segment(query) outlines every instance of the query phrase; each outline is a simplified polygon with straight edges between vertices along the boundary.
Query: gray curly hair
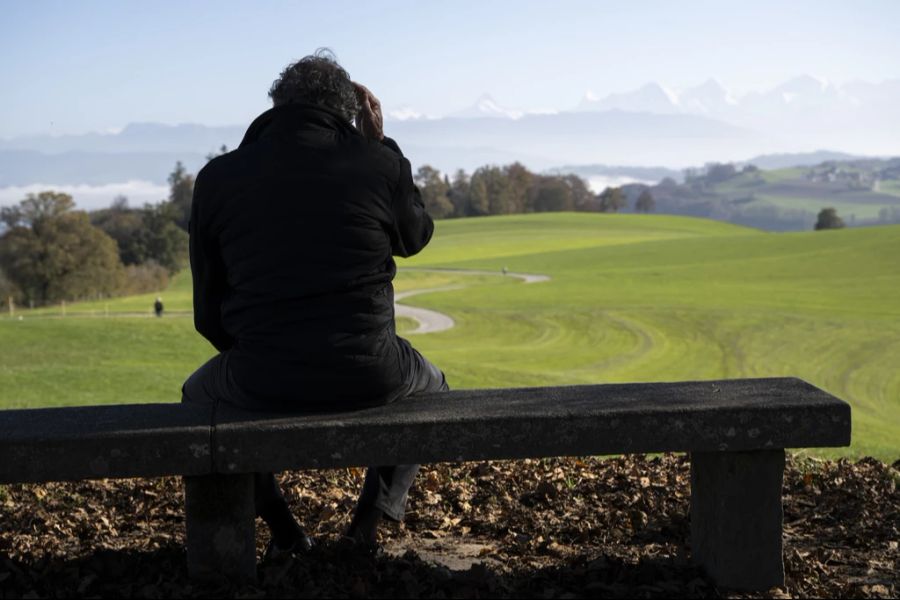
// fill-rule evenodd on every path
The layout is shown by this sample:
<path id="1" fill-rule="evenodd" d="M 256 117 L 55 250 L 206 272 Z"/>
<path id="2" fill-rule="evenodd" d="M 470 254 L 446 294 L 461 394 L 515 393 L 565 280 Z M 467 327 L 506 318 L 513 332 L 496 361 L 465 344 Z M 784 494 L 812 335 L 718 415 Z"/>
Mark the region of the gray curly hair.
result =
<path id="1" fill-rule="evenodd" d="M 269 95 L 275 107 L 295 102 L 320 105 L 338 111 L 348 122 L 352 122 L 360 107 L 353 84 L 347 71 L 341 67 L 332 51 L 326 48 L 320 48 L 313 54 L 305 57 L 287 66 L 273 83 L 269 91 Z"/>

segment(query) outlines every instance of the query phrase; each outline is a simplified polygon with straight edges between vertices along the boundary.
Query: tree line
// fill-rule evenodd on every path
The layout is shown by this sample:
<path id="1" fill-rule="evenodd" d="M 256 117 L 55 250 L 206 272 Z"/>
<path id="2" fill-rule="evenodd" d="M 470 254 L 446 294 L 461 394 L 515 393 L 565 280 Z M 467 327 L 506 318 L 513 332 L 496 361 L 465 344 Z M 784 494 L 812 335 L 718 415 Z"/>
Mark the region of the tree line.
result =
<path id="1" fill-rule="evenodd" d="M 69 300 L 96 299 L 118 295 L 155 291 L 166 287 L 170 277 L 186 265 L 188 253 L 188 226 L 194 179 L 179 161 L 169 177 L 170 196 L 162 203 L 132 209 L 125 197 L 116 197 L 109 208 L 90 212 L 76 210 L 71 195 L 50 191 L 30 194 L 16 206 L 0 208 L 0 221 L 3 233 L 0 237 L 0 299 L 12 298 L 16 303 L 38 306 Z"/>
<path id="2" fill-rule="evenodd" d="M 559 175 L 545 175 L 532 172 L 518 162 L 504 166 L 483 166 L 469 175 L 462 169 L 456 171 L 452 179 L 428 165 L 420 167 L 413 178 L 421 192 L 427 210 L 434 218 L 448 218 L 541 212 L 576 211 L 599 212 L 617 212 L 626 207 L 627 199 L 620 187 L 609 187 L 598 194 L 591 192 L 585 180 L 575 174 Z M 634 203 L 637 212 L 649 212 L 655 210 L 655 203 L 649 190 L 644 190 Z"/>
<path id="3" fill-rule="evenodd" d="M 195 178 L 178 162 L 168 178 L 170 197 L 159 203 L 130 208 L 126 197 L 116 197 L 108 208 L 88 212 L 76 210 L 71 195 L 50 191 L 30 194 L 16 206 L 0 208 L 0 299 L 12 298 L 16 303 L 38 306 L 73 300 L 93 299 L 165 289 L 171 276 L 188 264 L 188 225 Z M 626 207 L 627 197 L 621 188 L 608 188 L 595 195 L 578 175 L 545 175 L 532 172 L 518 162 L 504 166 L 483 166 L 470 175 L 459 169 L 451 179 L 428 165 L 419 168 L 414 177 L 429 213 L 436 218 L 444 218 L 560 211 L 617 212 Z M 650 190 L 644 190 L 634 202 L 636 212 L 650 212 L 656 208 Z"/>

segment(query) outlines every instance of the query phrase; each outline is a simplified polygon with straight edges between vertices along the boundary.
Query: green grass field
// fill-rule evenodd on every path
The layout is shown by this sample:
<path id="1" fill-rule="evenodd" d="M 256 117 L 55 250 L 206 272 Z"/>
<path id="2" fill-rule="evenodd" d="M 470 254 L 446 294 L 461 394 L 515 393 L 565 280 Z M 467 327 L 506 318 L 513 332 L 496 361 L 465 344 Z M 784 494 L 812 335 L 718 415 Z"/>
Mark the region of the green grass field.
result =
<path id="1" fill-rule="evenodd" d="M 866 204 L 849 201 L 842 201 L 831 198 L 815 197 L 811 194 L 807 196 L 795 196 L 760 194 L 751 206 L 762 206 L 767 204 L 784 209 L 802 210 L 816 215 L 824 208 L 834 208 L 841 217 L 853 222 L 853 219 L 864 220 L 877 219 L 881 210 L 891 205 L 879 204 Z"/>
<path id="2" fill-rule="evenodd" d="M 878 190 L 882 193 L 891 194 L 896 196 L 900 196 L 900 181 L 896 180 L 886 181 L 880 182 Z"/>
<path id="3" fill-rule="evenodd" d="M 839 214 L 847 220 L 876 220 L 881 209 L 900 206 L 900 182 L 895 180 L 879 181 L 878 194 L 868 190 L 850 190 L 842 183 L 824 186 L 810 182 L 807 176 L 811 169 L 803 167 L 789 168 L 764 171 L 753 174 L 740 174 L 713 186 L 713 191 L 722 197 L 733 199 L 745 198 L 752 195 L 754 200 L 745 204 L 745 208 L 772 206 L 782 209 L 799 210 L 815 214 L 824 208 L 835 208 Z M 855 170 L 845 165 L 844 170 L 850 171 Z"/>
<path id="4" fill-rule="evenodd" d="M 679 217 L 632 215 L 545 214 L 439 221 L 432 245 L 400 267 L 480 269 L 498 273 L 492 276 L 401 269 L 397 290 L 462 286 L 454 290 L 419 295 L 405 302 L 447 313 L 455 319 L 457 327 L 445 332 L 410 338 L 419 349 L 445 370 L 452 388 L 798 375 L 850 402 L 854 407 L 853 445 L 850 450 L 822 451 L 822 455 L 872 455 L 892 461 L 900 454 L 900 226 L 784 234 L 772 234 L 712 221 Z M 214 351 L 191 327 L 189 277 L 183 274 L 162 295 L 171 314 L 162 320 L 149 317 L 153 295 L 67 306 L 64 319 L 58 307 L 23 313 L 23 320 L 0 318 L 0 408 L 103 403 L 178 401 L 181 381 Z M 499 274 L 503 266 L 512 271 L 550 275 L 551 281 L 529 284 Z M 400 330 L 414 325 L 404 319 Z"/>

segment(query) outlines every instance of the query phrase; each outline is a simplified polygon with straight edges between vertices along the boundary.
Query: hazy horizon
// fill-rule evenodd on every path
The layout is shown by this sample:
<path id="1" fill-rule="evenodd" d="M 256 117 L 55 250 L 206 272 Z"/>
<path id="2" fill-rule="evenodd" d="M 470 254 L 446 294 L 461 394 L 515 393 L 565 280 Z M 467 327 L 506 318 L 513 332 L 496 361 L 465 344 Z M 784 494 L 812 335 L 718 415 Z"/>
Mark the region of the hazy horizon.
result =
<path id="1" fill-rule="evenodd" d="M 111 131 L 134 122 L 234 125 L 246 123 L 269 106 L 266 91 L 284 65 L 322 46 L 331 47 L 353 77 L 368 84 L 382 99 L 387 113 L 408 108 L 427 115 L 442 116 L 464 109 L 485 92 L 501 105 L 524 110 L 569 110 L 588 93 L 599 98 L 656 82 L 675 89 L 699 85 L 713 77 L 736 96 L 769 89 L 796 76 L 809 75 L 840 84 L 860 80 L 876 83 L 900 78 L 900 43 L 892 26 L 900 20 L 900 4 L 891 1 L 778 3 L 770 1 L 746 4 L 644 2 L 625 6 L 577 1 L 547 3 L 532 1 L 480 3 L 466 0 L 447 5 L 401 1 L 359 4 L 348 2 L 273 2 L 262 5 L 238 2 L 161 3 L 135 5 L 99 0 L 84 2 L 8 2 L 0 29 L 0 52 L 15 59 L 0 63 L 0 80 L 6 89 L 0 100 L 0 137 Z"/>
<path id="2" fill-rule="evenodd" d="M 524 105 L 512 105 L 499 98 L 489 90 L 485 90 L 471 99 L 468 104 L 457 106 L 442 114 L 434 114 L 417 110 L 416 106 L 404 105 L 388 109 L 384 112 L 386 121 L 399 121 L 419 119 L 436 119 L 455 118 L 468 109 L 475 108 L 483 97 L 487 97 L 496 102 L 499 107 L 507 109 L 517 118 L 530 115 L 553 114 L 578 111 L 583 103 L 590 100 L 597 101 L 610 97 L 632 93 L 651 85 L 656 85 L 667 91 L 677 95 L 712 82 L 720 83 L 720 79 L 714 76 L 710 76 L 695 84 L 676 86 L 664 81 L 647 81 L 634 88 L 615 90 L 605 95 L 599 95 L 588 89 L 583 95 L 567 105 L 556 107 L 539 107 Z M 127 126 L 150 124 L 172 127 L 198 125 L 211 128 L 241 126 L 248 125 L 250 122 L 208 122 L 200 118 L 193 120 L 171 122 L 134 119 L 118 125 L 112 125 L 99 129 L 64 132 L 36 131 L 4 136 L 0 134 L 0 140 L 10 141 L 19 139 L 43 136 L 58 137 L 85 135 L 89 134 L 114 135 L 121 133 Z M 881 85 L 886 84 L 900 84 L 900 77 L 887 77 L 877 81 L 868 81 L 859 79 L 837 82 L 808 73 L 798 73 L 785 81 L 766 88 L 748 90 L 739 94 L 723 86 L 732 98 L 739 101 L 758 94 L 770 93 L 786 82 L 809 78 L 821 82 L 823 86 L 835 88 L 855 84 Z M 268 104 L 261 107 L 262 112 L 272 106 Z"/>
<path id="3" fill-rule="evenodd" d="M 103 0 L 5 2 L 0 32 L 0 85 L 0 205 L 8 205 L 41 188 L 71 192 L 80 207 L 104 206 L 121 193 L 137 206 L 165 198 L 165 177 L 178 159 L 194 173 L 222 143 L 233 149 L 250 121 L 271 106 L 266 91 L 285 65 L 322 47 L 329 47 L 353 78 L 366 84 L 383 100 L 387 134 L 396 138 L 416 168 L 426 163 L 446 173 L 517 161 L 537 171 L 571 165 L 685 168 L 712 162 L 743 162 L 760 155 L 829 151 L 873 157 L 900 156 L 900 42 L 893 25 L 900 21 L 900 3 L 888 0 L 780 2 L 765 0 L 748 5 L 697 0 L 676 4 L 656 0 L 624 5 L 575 0 L 430 3 L 396 0 L 360 4 L 349 0 L 296 2 L 273 0 L 262 5 L 233 0 L 139 5 Z M 592 187 L 637 180 L 626 172 L 591 174 Z M 138 127 L 134 125 L 161 124 L 171 128 Z M 178 125 L 200 125 L 196 132 Z"/>

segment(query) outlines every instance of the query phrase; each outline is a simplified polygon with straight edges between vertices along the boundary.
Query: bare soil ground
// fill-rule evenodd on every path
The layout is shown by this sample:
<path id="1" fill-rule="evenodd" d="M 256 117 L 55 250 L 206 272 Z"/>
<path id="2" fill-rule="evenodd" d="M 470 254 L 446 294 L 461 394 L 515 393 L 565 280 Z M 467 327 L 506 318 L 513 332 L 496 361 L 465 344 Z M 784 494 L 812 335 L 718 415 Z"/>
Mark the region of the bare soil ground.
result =
<path id="1" fill-rule="evenodd" d="M 480 598 L 518 596 L 549 598 L 612 597 L 896 597 L 899 592 L 900 467 L 865 458 L 857 463 L 791 458 L 786 472 L 784 492 L 786 585 L 758 595 L 736 594 L 715 588 L 690 562 L 688 535 L 689 463 L 684 456 L 635 456 L 605 459 L 559 459 L 430 466 L 423 469 L 412 497 L 407 522 L 383 528 L 387 554 L 374 560 L 350 553 L 334 542 L 348 522 L 362 474 L 358 469 L 285 474 L 282 478 L 298 517 L 322 542 L 311 555 L 261 564 L 259 586 L 192 585 L 186 577 L 181 487 L 179 479 L 107 481 L 0 487 L 0 598 L 77 597 L 379 597 Z M 259 548 L 261 552 L 268 534 L 260 525 Z"/>

